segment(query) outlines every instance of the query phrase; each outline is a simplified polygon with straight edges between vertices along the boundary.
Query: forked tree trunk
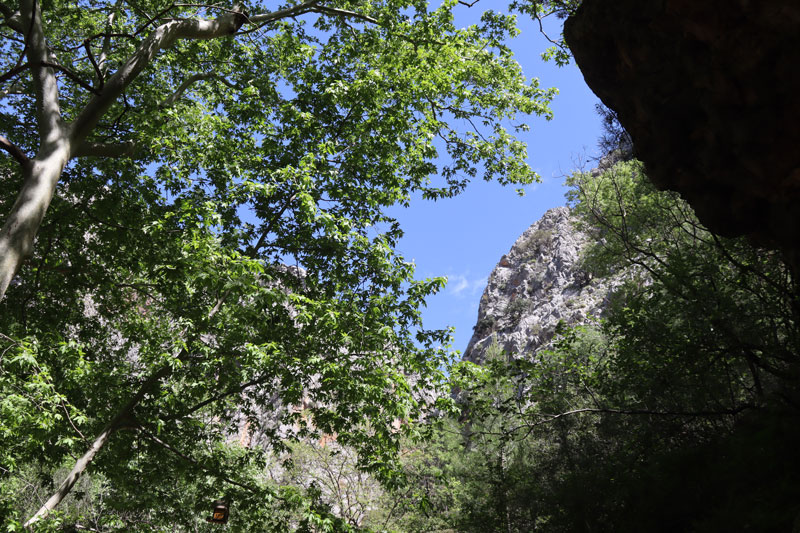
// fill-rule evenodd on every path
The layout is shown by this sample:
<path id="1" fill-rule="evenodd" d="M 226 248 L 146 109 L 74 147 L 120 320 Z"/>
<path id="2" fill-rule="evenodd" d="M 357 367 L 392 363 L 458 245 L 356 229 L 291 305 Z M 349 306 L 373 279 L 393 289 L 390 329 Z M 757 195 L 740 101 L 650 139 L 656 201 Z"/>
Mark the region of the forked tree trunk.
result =
<path id="1" fill-rule="evenodd" d="M 215 19 L 190 19 L 172 20 L 156 28 L 140 44 L 137 49 L 106 82 L 101 92 L 93 96 L 69 125 L 62 120 L 59 102 L 58 82 L 51 67 L 47 66 L 52 62 L 46 41 L 39 2 L 35 0 L 23 0 L 18 18 L 6 16 L 6 22 L 25 37 L 35 95 L 40 146 L 37 156 L 28 164 L 23 164 L 23 185 L 11 212 L 0 230 L 0 301 L 26 257 L 30 255 L 35 237 L 54 192 L 59 178 L 75 147 L 81 147 L 101 118 L 123 92 L 153 60 L 161 50 L 171 47 L 178 39 L 213 39 L 235 34 L 247 19 L 239 6 Z M 308 8 L 319 0 L 310 0 L 304 4 L 276 12 L 250 18 L 251 22 L 280 19 L 295 14 L 299 7 Z"/>

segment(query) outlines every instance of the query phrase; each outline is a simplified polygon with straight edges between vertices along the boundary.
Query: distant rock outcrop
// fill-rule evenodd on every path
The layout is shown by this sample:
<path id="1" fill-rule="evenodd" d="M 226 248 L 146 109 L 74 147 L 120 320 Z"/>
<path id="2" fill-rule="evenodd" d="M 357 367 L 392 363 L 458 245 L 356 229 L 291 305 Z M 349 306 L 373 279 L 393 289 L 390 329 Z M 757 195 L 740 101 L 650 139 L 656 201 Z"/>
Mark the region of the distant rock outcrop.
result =
<path id="1" fill-rule="evenodd" d="M 503 256 L 491 274 L 480 302 L 477 324 L 463 358 L 479 364 L 485 360 L 486 350 L 494 343 L 512 357 L 528 357 L 552 339 L 556 325 L 562 320 L 570 324 L 587 322 L 589 316 L 599 316 L 602 312 L 610 289 L 620 283 L 614 276 L 606 278 L 593 278 L 580 266 L 580 254 L 589 242 L 587 235 L 575 228 L 575 218 L 568 207 L 559 207 L 550 210 L 520 236 L 507 254 Z"/>
<path id="2" fill-rule="evenodd" d="M 565 37 L 589 87 L 615 112 L 633 140 L 637 158 L 645 163 L 648 175 L 658 187 L 677 191 L 692 205 L 703 224 L 715 232 L 728 236 L 748 235 L 758 243 L 782 249 L 795 271 L 800 272 L 800 130 L 800 75 L 796 72 L 800 57 L 800 2 L 793 0 L 584 0 L 579 10 L 565 22 Z"/>

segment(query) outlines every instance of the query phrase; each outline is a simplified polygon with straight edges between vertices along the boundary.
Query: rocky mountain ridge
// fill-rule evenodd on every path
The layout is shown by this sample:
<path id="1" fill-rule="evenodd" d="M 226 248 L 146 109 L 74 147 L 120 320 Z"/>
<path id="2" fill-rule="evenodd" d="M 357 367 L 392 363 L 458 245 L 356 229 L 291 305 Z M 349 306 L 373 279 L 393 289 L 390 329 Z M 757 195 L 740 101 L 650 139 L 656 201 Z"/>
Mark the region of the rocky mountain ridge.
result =
<path id="1" fill-rule="evenodd" d="M 507 254 L 503 255 L 488 279 L 488 283 L 480 301 L 477 323 L 463 359 L 480 364 L 485 360 L 487 349 L 494 344 L 514 358 L 529 357 L 552 340 L 557 324 L 561 321 L 571 324 L 586 323 L 594 316 L 601 316 L 611 290 L 622 283 L 622 275 L 594 279 L 581 265 L 581 254 L 590 242 L 589 236 L 576 227 L 577 218 L 568 207 L 558 207 L 549 210 L 520 236 Z"/>

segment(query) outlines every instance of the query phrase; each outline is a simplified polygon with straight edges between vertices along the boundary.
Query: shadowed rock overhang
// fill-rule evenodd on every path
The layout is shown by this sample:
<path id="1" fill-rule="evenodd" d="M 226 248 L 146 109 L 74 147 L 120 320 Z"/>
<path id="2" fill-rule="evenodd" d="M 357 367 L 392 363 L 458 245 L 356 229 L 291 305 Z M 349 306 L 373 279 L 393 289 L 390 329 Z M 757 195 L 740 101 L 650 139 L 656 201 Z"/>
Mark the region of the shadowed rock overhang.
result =
<path id="1" fill-rule="evenodd" d="M 693 206 L 702 222 L 714 231 L 725 236 L 748 235 L 758 243 L 782 249 L 797 272 L 800 268 L 800 61 L 800 3 L 796 0 L 586 0 L 565 25 L 565 37 L 589 87 L 616 113 L 634 141 L 636 156 L 644 162 L 649 176 L 659 188 L 676 190 Z"/>

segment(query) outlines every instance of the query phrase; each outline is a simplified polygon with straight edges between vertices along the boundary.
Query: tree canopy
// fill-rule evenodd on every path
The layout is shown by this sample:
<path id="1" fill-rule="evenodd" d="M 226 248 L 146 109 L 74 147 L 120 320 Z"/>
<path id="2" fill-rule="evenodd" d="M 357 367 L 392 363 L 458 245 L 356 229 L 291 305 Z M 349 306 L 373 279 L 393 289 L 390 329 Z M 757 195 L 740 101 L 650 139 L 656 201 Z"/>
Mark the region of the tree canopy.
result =
<path id="1" fill-rule="evenodd" d="M 3 495 L 15 494 L 21 482 L 48 489 L 38 476 L 62 472 L 44 506 L 1 499 L 0 515 L 6 524 L 37 523 L 50 516 L 87 469 L 103 484 L 107 527 L 159 528 L 158 524 L 196 523 L 215 497 L 234 499 L 250 527 L 285 529 L 268 509 L 302 504 L 270 483 L 262 470 L 265 450 L 280 451 L 288 441 L 329 434 L 358 451 L 360 464 L 391 485 L 399 439 L 437 400 L 448 332 L 424 330 L 418 310 L 444 280 L 415 280 L 412 266 L 393 251 L 402 229 L 384 210 L 418 195 L 435 200 L 458 194 L 472 178 L 495 179 L 505 184 L 525 184 L 537 179 L 515 134 L 528 114 L 548 115 L 553 92 L 524 77 L 505 41 L 516 34 L 514 16 L 487 11 L 476 26 L 457 28 L 453 21 L 454 0 L 432 7 L 424 0 L 312 0 L 275 7 L 265 2 L 190 4 L 145 0 L 85 1 L 25 0 L 0 3 L 0 90 L 1 170 L 0 290 L 2 323 L 0 457 Z M 252 446 L 228 446 L 239 438 Z"/>
<path id="2" fill-rule="evenodd" d="M 7 530 L 204 531 L 213 501 L 223 499 L 232 509 L 231 531 L 348 531 L 395 526 L 407 531 L 678 531 L 785 530 L 796 521 L 800 342 L 798 284 L 778 254 L 708 232 L 678 195 L 653 189 L 637 161 L 608 159 L 599 170 L 569 177 L 569 201 L 594 243 L 582 257 L 587 279 L 625 271 L 625 281 L 610 297 L 605 315 L 585 325 L 561 325 L 553 342 L 530 361 L 492 347 L 486 365 L 451 364 L 447 331 L 425 329 L 420 310 L 445 280 L 415 278 L 414 266 L 394 250 L 403 231 L 387 207 L 456 196 L 475 178 L 520 186 L 538 179 L 516 134 L 531 114 L 548 117 L 553 92 L 524 77 L 507 43 L 518 33 L 514 16 L 486 10 L 476 25 L 459 29 L 453 13 L 476 2 L 408 0 L 310 0 L 277 5 L 256 1 L 227 4 L 172 3 L 160 0 L 0 0 L 0 214 L 0 520 Z M 572 13 L 580 0 L 508 1 L 511 10 L 535 18 Z M 604 144 L 631 148 L 624 130 L 611 128 Z M 568 50 L 555 38 L 550 57 L 567 62 Z"/>

